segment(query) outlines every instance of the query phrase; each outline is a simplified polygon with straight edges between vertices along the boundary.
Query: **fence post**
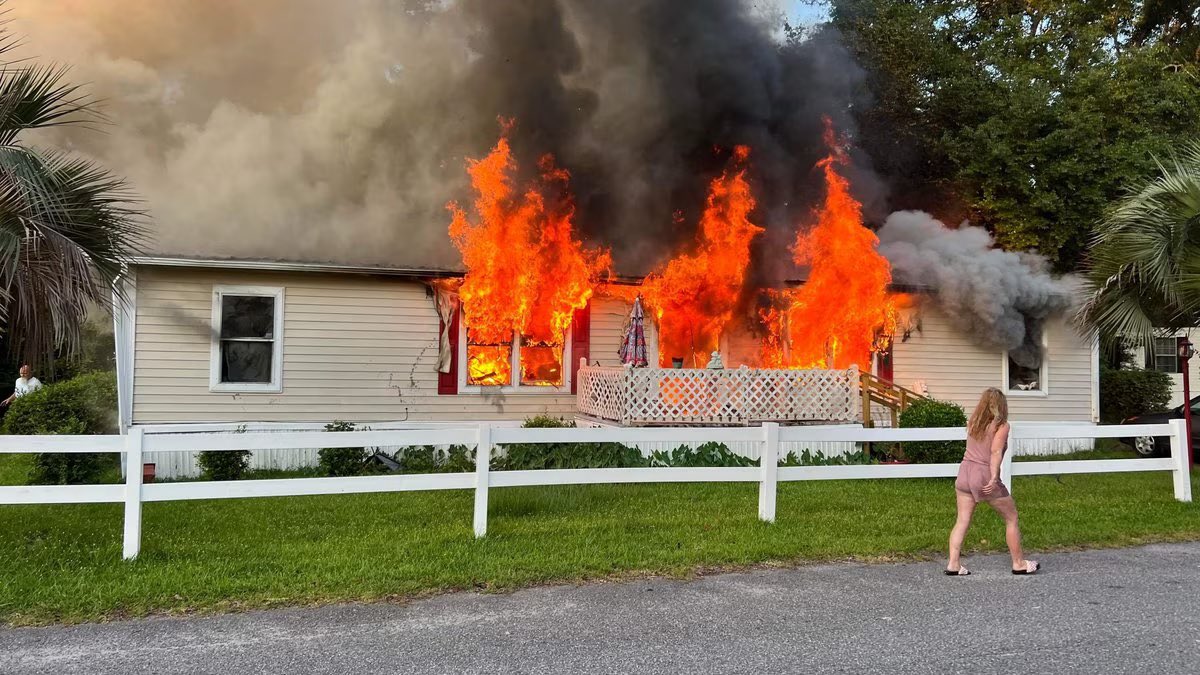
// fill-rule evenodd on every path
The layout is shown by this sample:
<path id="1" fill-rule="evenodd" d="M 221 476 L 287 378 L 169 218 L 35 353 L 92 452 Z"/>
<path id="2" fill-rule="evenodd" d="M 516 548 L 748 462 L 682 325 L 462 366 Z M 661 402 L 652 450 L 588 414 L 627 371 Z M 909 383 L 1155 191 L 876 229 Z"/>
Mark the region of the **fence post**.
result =
<path id="1" fill-rule="evenodd" d="M 138 427 L 130 427 L 125 437 L 126 477 L 123 549 L 123 559 L 128 560 L 134 559 L 139 555 L 142 524 L 142 489 L 143 475 L 142 466 L 143 430 Z"/>
<path id="2" fill-rule="evenodd" d="M 479 432 L 476 454 L 476 478 L 473 525 L 475 537 L 480 539 L 487 534 L 489 470 L 492 446 L 491 435 L 492 427 L 488 424 L 484 423 L 479 425 Z"/>
<path id="3" fill-rule="evenodd" d="M 779 424 L 774 422 L 764 422 L 762 426 L 764 441 L 760 459 L 761 472 L 759 496 L 759 516 L 760 520 L 771 523 L 775 522 L 776 512 L 778 463 L 779 451 Z"/>
<path id="4" fill-rule="evenodd" d="M 1181 419 L 1174 419 L 1169 422 L 1172 431 L 1170 439 L 1171 455 L 1174 465 L 1172 472 L 1174 484 L 1174 495 L 1177 500 L 1183 502 L 1192 502 L 1191 478 L 1189 469 L 1187 427 L 1186 421 Z"/>

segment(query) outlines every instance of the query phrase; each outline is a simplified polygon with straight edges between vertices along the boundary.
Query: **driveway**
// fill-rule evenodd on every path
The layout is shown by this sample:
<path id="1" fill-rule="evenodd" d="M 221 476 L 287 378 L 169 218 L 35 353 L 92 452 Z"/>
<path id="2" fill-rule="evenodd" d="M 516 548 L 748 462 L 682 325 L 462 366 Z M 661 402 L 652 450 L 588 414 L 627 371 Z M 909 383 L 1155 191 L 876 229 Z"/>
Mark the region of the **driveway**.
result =
<path id="1" fill-rule="evenodd" d="M 194 618 L 160 618 L 85 626 L 0 630 L 0 673 L 290 673 L 680 673 L 873 672 L 900 673 L 1200 673 L 1200 543 L 1043 555 L 1044 573 L 1026 578 L 1009 575 L 1007 556 L 969 558 L 972 577 L 945 578 L 936 563 L 874 565 L 836 564 L 718 575 L 691 581 L 654 580 L 531 589 L 507 595 L 453 594 L 403 605 L 347 605 Z"/>

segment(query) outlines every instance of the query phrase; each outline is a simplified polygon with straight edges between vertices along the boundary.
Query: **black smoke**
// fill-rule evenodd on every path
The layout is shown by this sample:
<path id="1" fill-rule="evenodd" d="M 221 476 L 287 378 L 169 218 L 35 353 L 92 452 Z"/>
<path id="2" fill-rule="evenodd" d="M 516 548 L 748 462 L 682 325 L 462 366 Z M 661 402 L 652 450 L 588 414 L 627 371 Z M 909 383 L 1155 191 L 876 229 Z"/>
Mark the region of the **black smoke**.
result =
<path id="1" fill-rule="evenodd" d="M 612 247 L 619 272 L 644 273 L 692 239 L 709 180 L 720 172 L 733 145 L 749 144 L 761 224 L 769 230 L 759 241 L 754 272 L 766 281 L 793 274 L 786 249 L 823 194 L 815 163 L 823 154 L 822 115 L 852 137 L 851 111 L 863 101 L 863 76 L 834 31 L 820 28 L 803 40 L 785 40 L 780 18 L 737 0 L 466 0 L 447 2 L 408 0 L 256 0 L 182 0 L 170 3 L 112 0 L 96 3 L 41 0 L 14 5 L 14 30 L 28 35 L 29 55 L 70 64 L 115 121 L 106 134 L 50 133 L 50 143 L 94 156 L 131 180 L 154 216 L 158 253 L 448 268 L 461 265 L 447 235 L 447 201 L 471 199 L 464 172 L 466 158 L 485 155 L 499 134 L 498 117 L 516 119 L 511 141 L 522 167 L 532 172 L 540 155 L 551 152 L 572 174 L 578 229 L 590 242 Z M 872 214 L 879 215 L 883 191 L 860 156 L 853 183 Z"/>

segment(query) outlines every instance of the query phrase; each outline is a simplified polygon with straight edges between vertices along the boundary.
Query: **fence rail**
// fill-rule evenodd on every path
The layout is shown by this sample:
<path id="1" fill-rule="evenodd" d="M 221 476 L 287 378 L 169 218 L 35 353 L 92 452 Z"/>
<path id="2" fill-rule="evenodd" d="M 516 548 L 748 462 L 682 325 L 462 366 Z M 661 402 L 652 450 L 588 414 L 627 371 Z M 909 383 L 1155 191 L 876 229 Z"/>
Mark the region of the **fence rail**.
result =
<path id="1" fill-rule="evenodd" d="M 862 465 L 779 467 L 780 443 L 952 441 L 966 439 L 964 428 L 901 429 L 816 426 L 781 427 L 777 423 L 724 428 L 522 428 L 484 424 L 454 428 L 425 428 L 350 432 L 149 433 L 135 426 L 124 436 L 0 436 L 0 453 L 123 453 L 126 483 L 113 485 L 0 487 L 0 504 L 125 503 L 123 558 L 137 558 L 142 540 L 141 508 L 145 502 L 261 497 L 439 490 L 474 490 L 473 531 L 478 538 L 487 534 L 488 489 L 523 486 L 650 483 L 730 482 L 759 483 L 759 519 L 774 523 L 778 483 L 790 481 L 954 477 L 958 464 Z M 475 472 L 347 477 L 142 484 L 142 457 L 145 452 L 182 452 L 409 445 L 460 445 L 476 447 Z M 701 442 L 760 443 L 760 464 L 756 467 L 631 468 L 490 471 L 493 446 L 518 443 Z M 1012 452 L 1006 453 L 1000 474 L 1011 490 L 1013 476 L 1146 471 L 1171 471 L 1175 499 L 1186 502 L 1192 501 L 1186 427 L 1181 419 L 1166 424 L 1082 427 L 1078 425 L 1013 425 L 1012 438 L 1125 438 L 1141 436 L 1170 437 L 1170 458 L 1012 462 Z"/>

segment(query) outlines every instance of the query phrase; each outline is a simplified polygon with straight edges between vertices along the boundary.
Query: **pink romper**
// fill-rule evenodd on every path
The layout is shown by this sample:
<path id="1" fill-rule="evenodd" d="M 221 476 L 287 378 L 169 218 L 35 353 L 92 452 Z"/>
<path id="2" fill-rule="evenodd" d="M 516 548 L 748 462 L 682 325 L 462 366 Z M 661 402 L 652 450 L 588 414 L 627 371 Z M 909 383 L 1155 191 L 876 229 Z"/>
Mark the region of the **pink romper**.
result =
<path id="1" fill-rule="evenodd" d="M 986 429 L 982 439 L 976 439 L 968 437 L 964 456 L 955 485 L 957 491 L 970 494 L 976 501 L 985 501 L 1010 496 L 1009 490 L 999 480 L 990 494 L 985 495 L 981 489 L 989 482 L 991 475 L 990 463 L 991 447 L 998 429 L 994 424 Z M 1004 449 L 1007 450 L 1007 438 Z"/>

